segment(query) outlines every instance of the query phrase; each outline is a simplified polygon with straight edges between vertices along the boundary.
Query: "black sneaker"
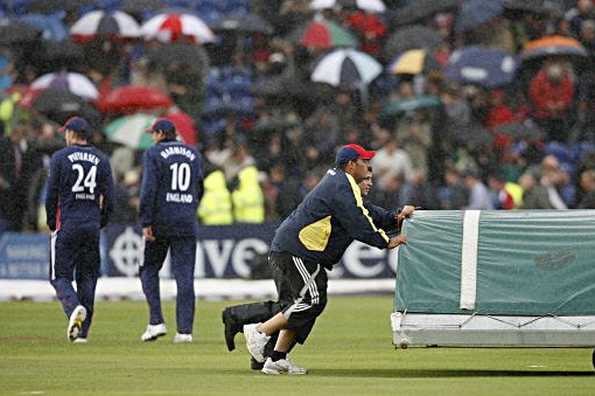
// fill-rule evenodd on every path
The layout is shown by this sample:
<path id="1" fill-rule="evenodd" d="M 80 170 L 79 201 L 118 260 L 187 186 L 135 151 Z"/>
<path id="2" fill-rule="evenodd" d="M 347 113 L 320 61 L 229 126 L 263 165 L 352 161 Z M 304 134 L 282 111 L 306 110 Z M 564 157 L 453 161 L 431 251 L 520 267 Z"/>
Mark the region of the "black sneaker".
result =
<path id="1" fill-rule="evenodd" d="M 253 370 L 262 370 L 264 366 L 265 363 L 263 362 L 259 362 L 251 356 L 250 361 L 250 368 Z"/>
<path id="2" fill-rule="evenodd" d="M 222 313 L 222 320 L 224 324 L 224 335 L 227 347 L 230 352 L 235 349 L 235 345 L 234 338 L 237 333 L 241 331 L 242 326 L 236 323 L 228 308 L 225 308 Z"/>

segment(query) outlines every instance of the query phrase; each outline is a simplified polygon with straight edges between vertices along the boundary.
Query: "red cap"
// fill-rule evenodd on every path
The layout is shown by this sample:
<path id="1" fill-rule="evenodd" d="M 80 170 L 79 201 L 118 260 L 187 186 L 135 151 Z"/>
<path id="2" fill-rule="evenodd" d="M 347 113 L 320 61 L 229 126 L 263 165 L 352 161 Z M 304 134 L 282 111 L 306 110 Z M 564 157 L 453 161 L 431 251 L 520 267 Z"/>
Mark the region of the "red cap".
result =
<path id="1" fill-rule="evenodd" d="M 372 159 L 375 155 L 375 151 L 371 151 L 366 150 L 361 146 L 357 144 L 349 144 L 341 147 L 337 153 L 336 158 L 336 163 L 339 164 L 354 160 L 360 158 L 364 160 L 368 160 Z"/>

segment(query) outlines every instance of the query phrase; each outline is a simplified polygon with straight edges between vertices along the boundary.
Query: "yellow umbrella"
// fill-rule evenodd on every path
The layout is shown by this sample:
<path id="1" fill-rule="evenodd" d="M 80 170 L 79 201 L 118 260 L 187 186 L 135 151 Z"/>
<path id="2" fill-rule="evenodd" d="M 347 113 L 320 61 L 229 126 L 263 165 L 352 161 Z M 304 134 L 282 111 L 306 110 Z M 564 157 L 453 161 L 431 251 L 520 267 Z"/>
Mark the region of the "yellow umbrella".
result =
<path id="1" fill-rule="evenodd" d="M 404 52 L 393 61 L 389 68 L 390 72 L 393 74 L 405 74 L 416 75 L 426 71 L 433 67 L 433 60 L 426 50 L 422 49 L 412 49 Z"/>

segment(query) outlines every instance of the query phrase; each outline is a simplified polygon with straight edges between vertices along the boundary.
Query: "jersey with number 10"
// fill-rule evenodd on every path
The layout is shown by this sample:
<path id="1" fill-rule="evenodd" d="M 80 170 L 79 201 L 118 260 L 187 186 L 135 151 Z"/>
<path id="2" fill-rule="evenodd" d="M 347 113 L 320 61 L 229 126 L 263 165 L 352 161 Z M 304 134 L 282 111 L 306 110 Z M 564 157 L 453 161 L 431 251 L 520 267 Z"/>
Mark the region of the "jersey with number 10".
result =
<path id="1" fill-rule="evenodd" d="M 166 140 L 154 145 L 145 152 L 143 162 L 143 178 L 141 187 L 140 208 L 140 222 L 143 227 L 152 226 L 156 236 L 197 236 L 198 226 L 196 216 L 196 210 L 203 193 L 203 181 L 202 160 L 200 154 L 193 148 L 180 142 L 172 140 Z"/>
<path id="2" fill-rule="evenodd" d="M 46 200 L 47 225 L 50 229 L 54 230 L 70 226 L 101 227 L 106 224 L 113 205 L 113 180 L 109 160 L 106 155 L 91 145 L 73 145 L 60 150 L 53 155 L 51 159 Z"/>

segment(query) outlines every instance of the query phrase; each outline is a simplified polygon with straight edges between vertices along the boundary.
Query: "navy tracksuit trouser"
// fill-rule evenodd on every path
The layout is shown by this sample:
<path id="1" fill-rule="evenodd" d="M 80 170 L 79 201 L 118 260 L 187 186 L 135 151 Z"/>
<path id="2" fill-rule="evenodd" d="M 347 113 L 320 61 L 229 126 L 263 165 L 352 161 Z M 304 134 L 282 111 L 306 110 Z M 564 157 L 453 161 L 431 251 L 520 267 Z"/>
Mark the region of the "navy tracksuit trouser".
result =
<path id="1" fill-rule="evenodd" d="M 159 274 L 169 249 L 170 255 L 171 269 L 177 285 L 176 310 L 177 332 L 183 334 L 192 334 L 195 309 L 194 275 L 196 246 L 196 239 L 193 235 L 186 237 L 159 237 L 154 241 L 146 241 L 143 264 L 140 268 L 140 277 L 144 294 L 149 306 L 150 324 L 155 325 L 164 322 L 161 306 L 160 295 Z"/>
<path id="2" fill-rule="evenodd" d="M 80 337 L 86 338 L 92 321 L 96 286 L 100 268 L 99 237 L 99 230 L 95 227 L 86 227 L 78 225 L 74 227 L 65 227 L 52 233 L 50 241 L 50 282 L 56 291 L 56 295 L 62 306 L 64 313 L 69 318 L 76 306 L 81 305 L 87 309 L 87 316 L 82 326 Z M 73 286 L 73 272 L 76 283 L 76 292 Z"/>

